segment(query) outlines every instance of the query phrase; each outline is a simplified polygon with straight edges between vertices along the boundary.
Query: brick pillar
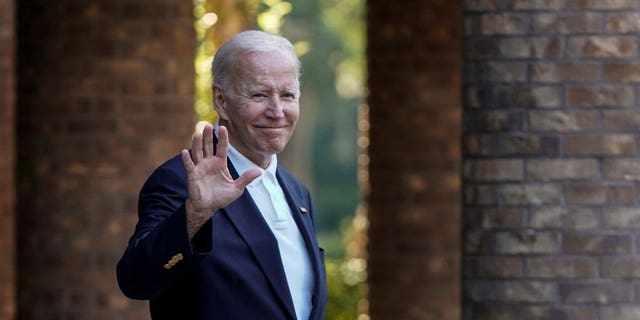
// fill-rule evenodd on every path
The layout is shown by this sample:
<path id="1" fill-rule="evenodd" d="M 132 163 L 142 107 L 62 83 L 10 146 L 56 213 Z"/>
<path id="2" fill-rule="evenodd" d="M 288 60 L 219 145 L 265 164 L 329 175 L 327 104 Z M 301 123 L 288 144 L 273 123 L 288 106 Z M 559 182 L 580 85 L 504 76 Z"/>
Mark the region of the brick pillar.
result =
<path id="1" fill-rule="evenodd" d="M 119 292 L 115 276 L 115 264 L 122 253 L 135 225 L 137 192 L 154 167 L 187 145 L 193 128 L 193 65 L 195 41 L 191 1 L 173 0 L 154 1 L 106 0 L 81 1 L 73 0 L 16 0 L 18 16 L 18 168 L 19 172 L 18 215 L 19 313 L 21 319 L 148 319 L 147 303 L 130 301 Z"/>
<path id="2" fill-rule="evenodd" d="M 460 236 L 459 173 L 460 92 L 461 10 L 457 1 L 411 1 L 400 4 L 386 0 L 371 0 L 367 2 L 369 116 L 370 120 L 369 171 L 370 193 L 368 197 L 369 210 L 368 251 L 368 275 L 370 314 L 372 319 L 427 319 L 450 320 L 459 319 L 459 254 Z"/>
<path id="3" fill-rule="evenodd" d="M 557 0 L 553 1 L 470 1 L 464 1 L 465 42 L 464 63 L 464 202 L 463 319 L 470 319 L 605 319 L 630 320 L 640 318 L 640 236 L 640 215 L 639 200 L 640 160 L 638 156 L 640 121 L 638 98 L 640 79 L 637 33 L 640 29 L 640 3 L 636 1 Z"/>
<path id="4" fill-rule="evenodd" d="M 0 0 L 0 319 L 15 319 L 15 304 L 16 300 L 15 293 L 15 206 L 15 124 L 15 76 L 14 72 L 15 62 L 14 55 L 15 43 L 14 20 L 14 2 L 10 0 Z"/>

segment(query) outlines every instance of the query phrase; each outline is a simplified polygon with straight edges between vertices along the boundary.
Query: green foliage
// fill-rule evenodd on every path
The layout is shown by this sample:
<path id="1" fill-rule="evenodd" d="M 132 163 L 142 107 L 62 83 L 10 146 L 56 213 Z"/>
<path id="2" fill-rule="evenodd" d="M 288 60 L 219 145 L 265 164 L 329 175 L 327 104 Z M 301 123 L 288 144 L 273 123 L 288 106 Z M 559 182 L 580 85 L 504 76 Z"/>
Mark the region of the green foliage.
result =
<path id="1" fill-rule="evenodd" d="M 297 43 L 304 41 L 309 51 L 302 57 L 302 78 L 303 88 L 301 116 L 309 120 L 302 126 L 296 128 L 298 134 L 303 130 L 309 132 L 303 136 L 309 137 L 306 145 L 300 146 L 309 149 L 296 151 L 311 154 L 308 164 L 312 179 L 309 184 L 313 194 L 316 222 L 319 230 L 331 232 L 340 229 L 340 223 L 346 218 L 352 218 L 359 200 L 359 190 L 357 178 L 357 160 L 359 151 L 357 143 L 358 131 L 358 109 L 362 101 L 364 84 L 364 24 L 363 20 L 364 2 L 360 0 L 290 0 L 293 9 L 284 18 L 284 22 L 281 26 L 281 33 Z"/>
<path id="2" fill-rule="evenodd" d="M 342 259 L 345 254 L 345 250 L 341 235 L 339 231 L 327 230 L 318 230 L 317 235 L 318 241 L 320 245 L 325 251 L 325 257 L 329 259 Z"/>
<path id="3" fill-rule="evenodd" d="M 355 244 L 360 247 L 363 245 L 364 230 L 357 224 L 358 219 L 352 220 L 347 224 L 346 218 L 341 232 L 335 232 L 331 233 L 323 232 L 319 233 L 319 242 L 325 249 L 327 279 L 329 296 L 327 305 L 325 318 L 335 320 L 347 319 L 349 320 L 358 319 L 367 312 L 366 307 L 366 280 L 367 276 L 366 265 L 366 260 L 358 255 L 352 255 L 354 252 L 352 245 Z M 340 254 L 331 254 L 331 246 L 340 246 Z M 352 249 L 346 250 L 347 245 Z M 358 217 L 362 218 L 359 214 Z"/>
<path id="4" fill-rule="evenodd" d="M 195 17 L 194 27 L 198 44 L 194 64 L 196 78 L 195 81 L 195 111 L 199 121 L 215 122 L 217 116 L 213 108 L 211 84 L 212 82 L 211 69 L 211 65 L 216 48 L 214 42 L 206 36 L 210 29 L 218 20 L 216 13 L 208 10 L 206 4 L 206 0 L 196 0 L 194 3 L 194 19 Z"/>
<path id="5" fill-rule="evenodd" d="M 261 0 L 261 12 L 257 15 L 256 20 L 259 28 L 267 32 L 278 34 L 280 33 L 280 29 L 283 23 L 284 17 L 287 14 L 292 10 L 292 6 L 289 2 L 278 0 Z"/>
<path id="6" fill-rule="evenodd" d="M 329 298 L 326 309 L 325 318 L 335 320 L 350 320 L 357 319 L 360 313 L 358 308 L 364 296 L 365 291 L 366 269 L 366 262 L 362 259 L 354 258 L 349 260 L 331 259 L 327 259 L 326 264 Z"/>

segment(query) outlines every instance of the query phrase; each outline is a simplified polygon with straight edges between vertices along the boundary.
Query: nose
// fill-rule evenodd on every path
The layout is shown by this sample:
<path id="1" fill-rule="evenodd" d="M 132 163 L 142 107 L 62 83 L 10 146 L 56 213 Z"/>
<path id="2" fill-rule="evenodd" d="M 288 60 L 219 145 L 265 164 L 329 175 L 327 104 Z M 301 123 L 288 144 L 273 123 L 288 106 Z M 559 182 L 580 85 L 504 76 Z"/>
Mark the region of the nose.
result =
<path id="1" fill-rule="evenodd" d="M 269 99 L 269 103 L 266 110 L 265 115 L 268 117 L 276 119 L 283 118 L 284 116 L 283 105 L 282 101 L 280 101 L 279 97 L 276 96 Z"/>

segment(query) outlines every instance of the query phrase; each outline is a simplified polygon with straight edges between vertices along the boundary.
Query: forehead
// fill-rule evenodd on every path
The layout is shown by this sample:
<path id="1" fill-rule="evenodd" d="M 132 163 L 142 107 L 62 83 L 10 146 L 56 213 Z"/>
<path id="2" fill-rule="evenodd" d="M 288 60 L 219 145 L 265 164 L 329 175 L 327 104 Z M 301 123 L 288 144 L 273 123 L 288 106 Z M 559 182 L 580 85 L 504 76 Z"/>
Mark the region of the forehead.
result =
<path id="1" fill-rule="evenodd" d="M 250 81 L 257 81 L 263 79 L 276 79 L 282 81 L 286 81 L 290 80 L 297 81 L 298 69 L 297 62 L 288 51 L 280 50 L 265 52 L 247 52 L 237 59 L 233 69 L 236 80 L 243 82 Z"/>

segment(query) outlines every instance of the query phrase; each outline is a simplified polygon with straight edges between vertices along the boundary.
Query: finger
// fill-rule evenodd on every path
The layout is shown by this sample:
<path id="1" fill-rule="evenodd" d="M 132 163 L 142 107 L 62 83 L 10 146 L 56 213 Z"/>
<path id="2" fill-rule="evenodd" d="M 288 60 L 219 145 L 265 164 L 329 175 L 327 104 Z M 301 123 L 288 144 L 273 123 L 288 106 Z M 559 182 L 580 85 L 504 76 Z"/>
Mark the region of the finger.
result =
<path id="1" fill-rule="evenodd" d="M 194 165 L 188 150 L 184 149 L 181 152 L 181 156 L 184 167 L 187 174 L 188 175 L 190 175 L 194 170 Z"/>
<path id="2" fill-rule="evenodd" d="M 213 155 L 213 127 L 209 124 L 207 124 L 204 129 L 203 132 L 203 150 L 204 154 L 203 155 L 205 158 Z"/>
<path id="3" fill-rule="evenodd" d="M 194 135 L 192 145 L 192 157 L 195 164 L 198 164 L 203 159 L 202 140 L 202 134 L 198 132 Z"/>
<path id="4" fill-rule="evenodd" d="M 250 183 L 262 174 L 261 170 L 255 169 L 250 169 L 244 172 L 239 178 L 235 180 L 236 185 L 241 189 L 243 189 Z"/>
<path id="5" fill-rule="evenodd" d="M 220 157 L 221 158 L 226 159 L 228 155 L 228 132 L 226 128 L 227 127 L 221 126 L 218 129 L 218 142 L 216 148 L 216 156 Z"/>

